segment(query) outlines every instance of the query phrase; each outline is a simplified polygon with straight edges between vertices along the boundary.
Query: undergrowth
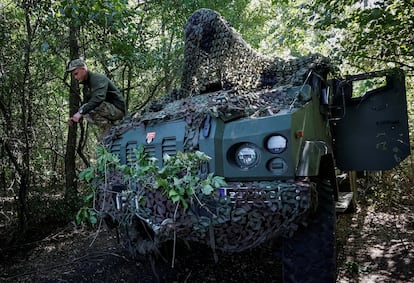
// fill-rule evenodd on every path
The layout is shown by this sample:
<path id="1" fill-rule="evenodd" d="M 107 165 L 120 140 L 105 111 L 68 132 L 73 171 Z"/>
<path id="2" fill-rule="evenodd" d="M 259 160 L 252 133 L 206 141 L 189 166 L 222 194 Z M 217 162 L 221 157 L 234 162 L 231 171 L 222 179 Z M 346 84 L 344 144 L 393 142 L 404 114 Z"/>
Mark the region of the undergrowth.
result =
<path id="1" fill-rule="evenodd" d="M 358 181 L 359 194 L 358 201 L 366 203 L 374 209 L 380 211 L 389 211 L 398 210 L 405 206 L 414 206 L 414 172 L 412 168 L 412 160 L 408 159 L 392 170 L 380 172 L 364 172 L 364 175 L 359 178 Z"/>

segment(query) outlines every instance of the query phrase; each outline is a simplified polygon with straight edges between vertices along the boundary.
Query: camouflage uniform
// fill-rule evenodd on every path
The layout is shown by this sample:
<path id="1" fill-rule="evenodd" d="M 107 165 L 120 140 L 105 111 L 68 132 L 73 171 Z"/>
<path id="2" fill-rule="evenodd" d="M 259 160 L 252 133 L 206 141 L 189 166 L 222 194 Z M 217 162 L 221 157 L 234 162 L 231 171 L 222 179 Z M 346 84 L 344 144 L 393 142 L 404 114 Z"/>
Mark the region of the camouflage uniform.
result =
<path id="1" fill-rule="evenodd" d="M 122 119 L 125 114 L 125 101 L 121 94 L 112 81 L 102 74 L 95 73 L 88 71 L 87 81 L 80 83 L 84 85 L 83 89 L 84 103 L 79 110 L 86 120 L 95 124 L 102 129 L 105 130 L 112 126 L 116 121 Z"/>

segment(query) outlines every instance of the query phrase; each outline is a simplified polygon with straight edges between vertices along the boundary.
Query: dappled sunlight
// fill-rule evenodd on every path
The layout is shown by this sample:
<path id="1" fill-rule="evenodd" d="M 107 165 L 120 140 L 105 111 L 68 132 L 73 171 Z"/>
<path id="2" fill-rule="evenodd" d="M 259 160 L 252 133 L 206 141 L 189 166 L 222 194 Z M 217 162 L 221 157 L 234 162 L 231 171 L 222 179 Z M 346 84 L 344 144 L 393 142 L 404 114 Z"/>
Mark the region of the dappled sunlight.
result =
<path id="1" fill-rule="evenodd" d="M 350 233 L 341 252 L 345 253 L 344 259 L 344 263 L 339 262 L 339 269 L 338 282 L 409 282 L 414 282 L 414 270 L 413 266 L 414 256 L 414 215 L 412 207 L 408 206 L 401 212 L 377 212 L 371 207 L 359 209 L 355 215 L 351 218 Z"/>
<path id="2" fill-rule="evenodd" d="M 56 247 L 52 245 L 46 245 L 48 246 L 44 246 L 43 249 L 47 252 L 52 252 L 56 250 Z"/>
<path id="3" fill-rule="evenodd" d="M 373 259 L 380 258 L 378 257 L 383 257 L 384 255 L 384 251 L 383 247 L 369 247 L 368 250 L 368 255 Z"/>

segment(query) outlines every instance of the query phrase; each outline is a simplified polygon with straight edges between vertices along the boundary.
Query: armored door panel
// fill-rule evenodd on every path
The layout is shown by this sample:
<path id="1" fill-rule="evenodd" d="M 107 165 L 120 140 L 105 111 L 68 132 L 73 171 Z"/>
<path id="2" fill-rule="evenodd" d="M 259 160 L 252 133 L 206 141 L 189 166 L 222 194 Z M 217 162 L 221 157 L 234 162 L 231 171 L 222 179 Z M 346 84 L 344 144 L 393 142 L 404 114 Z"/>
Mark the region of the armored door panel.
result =
<path id="1" fill-rule="evenodd" d="M 339 83 L 337 90 L 337 96 L 335 100 L 336 116 L 332 121 L 332 126 L 334 141 L 334 149 L 338 168 L 345 170 L 354 170 L 358 171 L 369 170 L 387 170 L 393 168 L 410 154 L 407 107 L 404 73 L 400 69 L 381 72 L 372 73 L 348 77 Z M 383 80 L 385 84 L 367 91 L 363 88 L 370 87 L 371 79 Z M 363 95 L 357 95 L 356 84 L 361 83 L 359 89 Z"/>

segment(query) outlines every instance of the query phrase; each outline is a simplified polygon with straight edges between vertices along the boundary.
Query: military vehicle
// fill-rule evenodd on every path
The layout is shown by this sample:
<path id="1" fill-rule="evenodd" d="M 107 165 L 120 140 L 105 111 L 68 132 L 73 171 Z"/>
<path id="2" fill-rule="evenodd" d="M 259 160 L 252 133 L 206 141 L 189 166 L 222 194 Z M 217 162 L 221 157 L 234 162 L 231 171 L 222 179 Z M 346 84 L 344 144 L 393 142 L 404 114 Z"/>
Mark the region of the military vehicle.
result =
<path id="1" fill-rule="evenodd" d="M 404 76 L 401 70 L 395 69 L 339 78 L 327 59 L 319 55 L 311 55 L 295 59 L 268 58 L 258 54 L 242 40 L 239 34 L 216 12 L 201 8 L 190 17 L 185 30 L 185 55 L 181 89 L 173 91 L 112 129 L 102 141 L 108 151 L 119 157 L 120 163 L 139 172 L 125 177 L 125 172 L 110 167 L 97 189 L 96 207 L 102 217 L 120 229 L 123 242 L 133 253 L 150 253 L 167 240 L 178 239 L 206 244 L 214 250 L 237 252 L 274 242 L 281 250 L 284 282 L 336 282 L 335 227 L 337 209 L 344 211 L 351 202 L 353 191 L 340 189 L 337 180 L 337 172 L 392 169 L 410 154 Z M 193 182 L 185 183 L 192 192 L 175 199 L 176 193 L 166 192 L 163 188 L 184 183 L 188 172 L 169 172 L 163 166 L 174 156 L 180 161 L 188 158 L 188 153 L 211 158 L 202 158 L 192 172 Z M 207 192 L 201 189 L 203 180 L 210 180 Z M 156 174 L 164 174 L 164 183 L 156 182 Z M 158 168 L 146 175 L 150 166 Z M 222 177 L 214 182 L 214 176 Z"/>

